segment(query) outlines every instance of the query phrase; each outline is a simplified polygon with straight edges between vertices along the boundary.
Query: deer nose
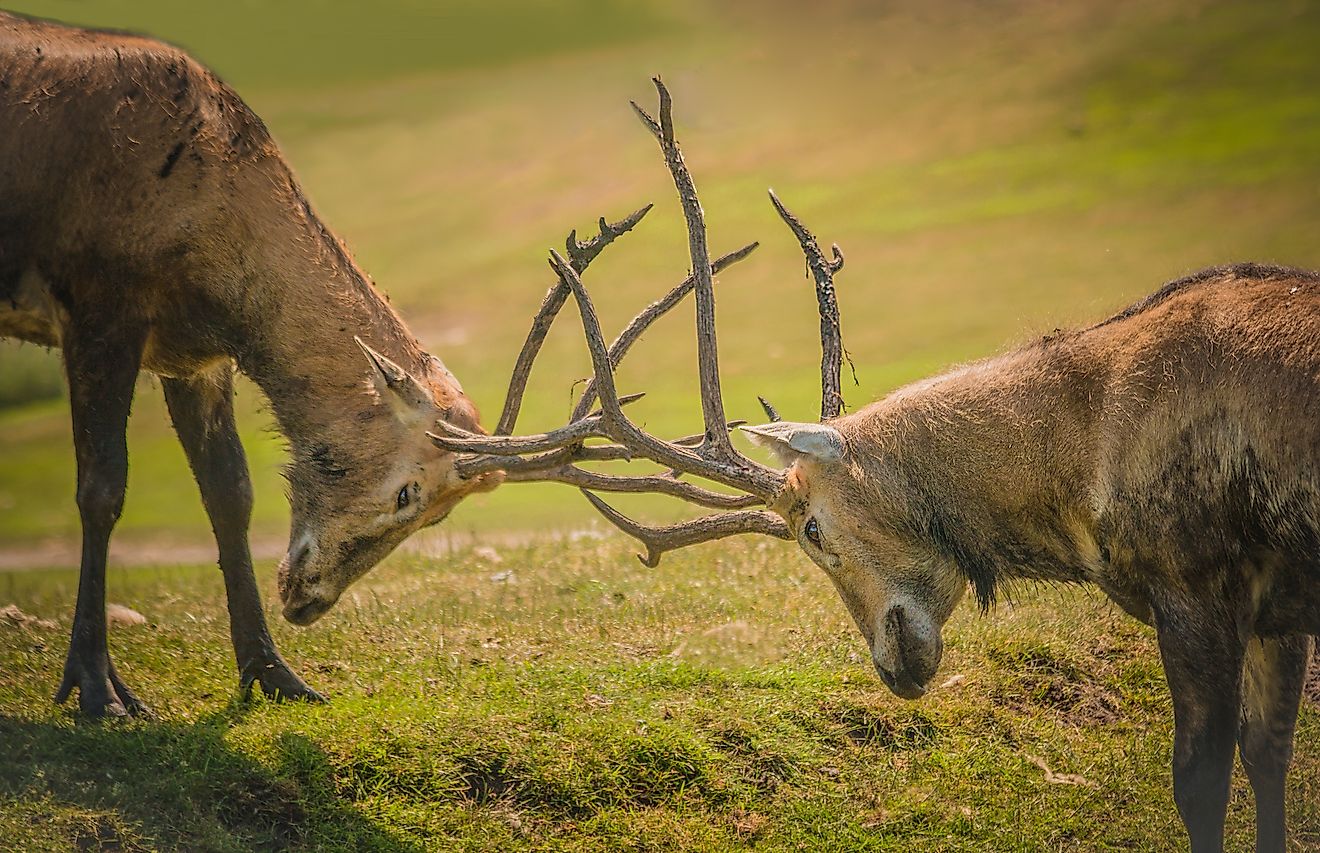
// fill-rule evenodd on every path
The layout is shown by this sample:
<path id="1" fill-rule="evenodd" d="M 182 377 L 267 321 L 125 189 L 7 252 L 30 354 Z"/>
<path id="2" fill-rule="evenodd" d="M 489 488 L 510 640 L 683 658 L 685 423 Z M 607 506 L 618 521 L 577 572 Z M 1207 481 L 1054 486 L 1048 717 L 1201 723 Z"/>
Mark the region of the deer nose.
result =
<path id="1" fill-rule="evenodd" d="M 304 626 L 312 624 L 329 610 L 333 602 L 318 598 L 313 598 L 299 603 L 291 602 L 285 606 L 283 613 L 286 620 L 295 625 Z"/>
<path id="2" fill-rule="evenodd" d="M 883 624 L 883 638 L 879 638 L 888 652 L 873 655 L 875 667 L 882 680 L 891 691 L 902 698 L 917 699 L 926 692 L 925 685 L 932 676 L 939 658 L 939 650 L 927 648 L 929 640 L 913 623 L 920 623 L 920 618 L 915 619 L 908 613 L 903 604 L 895 603 L 887 610 Z"/>

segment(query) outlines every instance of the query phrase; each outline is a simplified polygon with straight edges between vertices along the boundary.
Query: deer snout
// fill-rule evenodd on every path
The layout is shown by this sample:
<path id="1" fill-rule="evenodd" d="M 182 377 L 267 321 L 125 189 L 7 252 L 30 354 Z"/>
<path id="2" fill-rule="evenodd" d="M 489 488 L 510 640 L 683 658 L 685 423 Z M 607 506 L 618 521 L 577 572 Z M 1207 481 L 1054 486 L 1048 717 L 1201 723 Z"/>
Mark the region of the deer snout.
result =
<path id="1" fill-rule="evenodd" d="M 926 693 L 926 685 L 935 674 L 942 656 L 942 642 L 938 628 L 930 617 L 918 607 L 909 602 L 898 602 L 890 606 L 876 635 L 872 651 L 873 662 L 882 680 L 891 691 L 902 698 L 917 699 Z"/>
<path id="2" fill-rule="evenodd" d="M 306 626 L 317 620 L 333 606 L 338 596 L 329 592 L 321 582 L 321 576 L 310 567 L 318 553 L 317 545 L 308 538 L 304 538 L 291 546 L 281 563 L 278 574 L 278 586 L 282 604 L 284 618 L 292 624 Z"/>

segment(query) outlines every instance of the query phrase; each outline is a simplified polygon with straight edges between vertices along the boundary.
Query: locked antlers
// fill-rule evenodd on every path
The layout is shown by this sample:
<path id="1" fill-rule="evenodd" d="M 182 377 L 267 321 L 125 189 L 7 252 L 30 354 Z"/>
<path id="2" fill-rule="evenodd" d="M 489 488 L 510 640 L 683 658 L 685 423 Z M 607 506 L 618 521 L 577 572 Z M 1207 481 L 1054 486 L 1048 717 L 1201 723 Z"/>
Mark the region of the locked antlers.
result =
<path id="1" fill-rule="evenodd" d="M 659 78 L 654 79 L 659 98 L 658 120 L 633 102 L 635 112 L 657 140 L 676 187 L 687 225 L 692 274 L 660 299 L 640 311 L 611 344 L 606 344 L 593 304 L 580 278 L 591 261 L 610 242 L 633 228 L 650 209 L 650 204 L 614 225 L 601 218 L 599 235 L 583 243 L 570 233 L 566 249 L 568 258 L 553 250 L 549 261 L 557 279 L 545 298 L 517 362 L 495 436 L 479 436 L 442 422 L 430 437 L 440 448 L 460 454 L 456 464 L 459 474 L 468 478 L 495 469 L 507 471 L 507 481 L 557 481 L 579 486 L 601 515 L 648 547 L 642 563 L 654 567 L 665 551 L 740 533 L 758 533 L 792 540 L 788 527 L 776 513 L 746 507 L 773 502 L 784 484 L 784 473 L 746 457 L 731 445 L 728 429 L 743 423 L 726 421 L 720 385 L 715 317 L 714 275 L 756 250 L 756 242 L 710 261 L 702 207 L 674 136 L 671 96 Z M 684 299 L 689 291 L 695 294 L 698 362 L 704 431 L 669 442 L 648 434 L 631 421 L 622 409 L 643 395 L 619 396 L 614 370 L 638 338 L 656 320 Z M 553 320 L 570 294 L 578 305 L 594 373 L 566 426 L 537 435 L 511 436 L 532 365 Z M 831 417 L 840 410 L 839 378 L 842 349 L 832 276 L 843 264 L 836 245 L 833 261 L 825 259 L 812 235 L 771 193 L 774 206 L 798 238 L 816 281 L 822 333 L 822 416 Z M 593 491 L 652 492 L 670 495 L 709 508 L 734 510 L 663 527 L 640 525 L 605 504 Z M 644 476 L 620 476 L 587 471 L 575 463 L 632 459 L 640 456 L 666 467 L 666 473 Z M 716 492 L 680 479 L 687 473 L 739 490 L 739 494 Z M 607 439 L 607 444 L 586 444 L 590 439 Z"/>

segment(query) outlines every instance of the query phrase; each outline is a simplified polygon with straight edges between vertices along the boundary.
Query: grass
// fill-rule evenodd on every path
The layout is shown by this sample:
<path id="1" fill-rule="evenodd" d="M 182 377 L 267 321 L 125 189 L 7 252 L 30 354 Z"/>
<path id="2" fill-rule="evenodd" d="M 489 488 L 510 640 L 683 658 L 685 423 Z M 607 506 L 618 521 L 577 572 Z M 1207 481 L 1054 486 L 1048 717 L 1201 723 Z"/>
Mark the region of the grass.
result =
<path id="1" fill-rule="evenodd" d="M 333 698 L 324 708 L 237 701 L 218 573 L 207 567 L 115 571 L 113 597 L 142 611 L 149 624 L 113 630 L 112 647 L 121 671 L 162 716 L 158 721 L 84 725 L 48 703 L 62 663 L 73 572 L 57 571 L 0 575 L 0 595 L 59 625 L 49 628 L 0 626 L 0 739 L 0 833 L 19 849 L 118 849 L 601 850 L 1176 850 L 1183 842 L 1169 786 L 1170 706 L 1152 636 L 1095 595 L 1061 590 L 1035 591 L 983 618 L 968 604 L 953 617 L 939 681 L 964 676 L 915 704 L 892 698 L 871 671 L 863 647 L 826 581 L 787 545 L 743 542 L 711 555 L 679 554 L 657 572 L 639 572 L 620 539 L 582 538 L 495 550 L 454 541 L 430 556 L 398 560 L 374 574 L 316 628 L 302 632 L 276 624 L 276 638 L 294 667 Z M 1320 714 L 1303 713 L 1290 789 L 1290 820 L 1299 850 L 1320 841 Z M 1235 777 L 1229 826 L 1234 850 L 1248 846 L 1252 821 L 1251 797 L 1241 774 Z M 1077 779 L 1049 782 L 1042 766 Z"/>
<path id="2" fill-rule="evenodd" d="M 19 4 L 24 10 L 148 28 L 188 45 L 234 80 L 277 136 L 315 203 L 431 348 L 446 360 L 485 413 L 499 411 L 508 369 L 547 283 L 542 254 L 569 230 L 654 200 L 658 207 L 641 229 L 604 254 L 589 274 L 604 321 L 611 329 L 684 274 L 688 262 L 677 205 L 656 151 L 626 107 L 628 97 L 649 101 L 648 75 L 662 70 L 676 94 L 681 137 L 704 198 L 715 251 L 760 238 L 758 254 L 724 275 L 720 299 L 726 396 L 731 416 L 756 417 L 755 394 L 769 395 L 787 416 L 811 416 L 815 391 L 814 303 L 795 247 L 763 197 L 771 185 L 825 238 L 843 245 L 850 263 L 839 279 L 847 342 L 861 383 L 847 395 L 854 407 L 908 381 L 1054 328 L 1097 319 L 1185 271 L 1244 258 L 1320 267 L 1313 225 L 1320 208 L 1320 59 L 1308 46 L 1320 32 L 1320 5 L 1202 3 L 1043 6 L 1026 2 L 1010 11 L 937 4 L 920 13 L 840 3 L 805 21 L 794 7 L 603 4 L 578 17 L 526 0 L 526 28 L 504 26 L 505 7 L 458 3 L 462 15 L 495 15 L 461 29 L 473 55 L 440 49 L 458 30 L 411 2 L 380 7 L 370 28 L 435 35 L 437 50 L 390 49 L 415 66 L 372 66 L 379 42 L 363 36 L 360 54 L 309 38 L 307 50 L 257 48 L 311 14 L 304 4 L 184 14 L 168 4 Z M 0 433 L 1 542 L 25 547 L 76 532 L 67 414 L 41 402 L 17 413 L 25 428 Z M 167 424 L 158 389 L 144 381 L 130 432 L 131 492 L 117 535 L 123 543 L 204 537 L 208 527 Z M 654 330 L 622 372 L 621 387 L 650 392 L 636 410 L 657 430 L 684 435 L 697 419 L 690 322 L 681 312 Z M 466 532 L 583 525 L 592 511 L 550 487 L 524 487 L 469 501 L 451 523 Z M 255 390 L 243 387 L 241 423 L 257 479 L 256 535 L 271 542 L 281 538 L 288 518 L 278 471 L 284 451 Z M 524 409 L 523 429 L 554 427 L 568 412 L 572 382 L 589 368 L 570 317 L 552 334 Z M 59 371 L 55 358 L 27 348 L 41 364 L 19 364 L 0 349 L 0 390 L 36 371 L 48 387 Z M 305 58 L 306 74 L 285 75 L 280 64 L 293 54 Z M 803 26 L 831 49 L 802 53 Z M 651 501 L 643 511 L 667 518 L 674 509 Z M 358 12 L 338 7 L 347 33 Z M 336 16 L 316 12 L 310 34 Z M 571 20 L 574 38 L 554 37 Z"/>
<path id="3" fill-rule="evenodd" d="M 641 571 L 620 539 L 593 537 L 590 509 L 555 486 L 508 487 L 465 503 L 439 531 L 370 574 L 315 628 L 299 632 L 271 617 L 289 661 L 334 702 L 317 708 L 237 701 L 219 575 L 170 552 L 209 546 L 209 526 L 152 378 L 142 379 L 130 428 L 131 480 L 109 590 L 150 620 L 111 634 L 119 669 L 159 713 L 158 721 L 84 725 L 48 702 L 61 668 L 75 587 L 74 463 L 57 356 L 0 343 L 0 564 L 56 564 L 55 570 L 0 573 L 0 598 L 57 625 L 0 626 L 0 834 L 15 849 L 727 850 L 1179 850 L 1182 837 L 1169 791 L 1170 707 L 1152 637 L 1091 592 L 1029 589 L 985 619 L 963 608 L 950 626 L 943 675 L 966 678 L 912 705 L 885 694 L 827 581 L 786 545 L 736 542 L 672 556 L 659 571 Z M 656 201 L 648 222 L 598 259 L 587 279 L 610 329 L 686 273 L 686 247 L 672 185 L 625 101 L 651 101 L 647 77 L 660 71 L 675 93 L 681 141 L 700 188 L 716 252 L 759 238 L 763 248 L 720 282 L 721 361 L 730 416 L 756 416 L 755 394 L 767 394 L 790 419 L 816 411 L 814 302 L 797 249 L 763 198 L 770 185 L 827 241 L 840 242 L 849 260 L 838 281 L 847 344 L 859 368 L 854 407 L 908 381 L 1053 329 L 1099 318 L 1183 272 L 1244 258 L 1320 268 L 1320 53 L 1320 4 L 1199 2 L 880 6 L 842 1 L 822 4 L 542 2 L 220 4 L 205 8 L 158 2 L 21 0 L 20 11 L 151 31 L 185 45 L 231 80 L 272 129 L 318 209 L 487 414 L 499 410 L 508 369 L 548 281 L 542 257 L 570 229 Z M 650 392 L 635 410 L 660 433 L 687 434 L 698 419 L 689 314 L 680 313 L 654 329 L 621 373 L 621 388 Z M 258 552 L 277 549 L 288 522 L 279 474 L 284 451 L 255 388 L 240 387 L 240 421 L 256 482 Z M 588 364 L 571 317 L 551 334 L 524 408 L 524 430 L 558 425 Z M 1297 850 L 1320 845 L 1320 717 L 1304 711 L 1289 797 Z M 1249 846 L 1252 801 L 1239 774 L 1228 821 L 1234 850 Z M 679 510 L 645 499 L 621 507 L 658 520 Z M 261 560 L 262 589 L 271 590 L 271 560 Z"/>

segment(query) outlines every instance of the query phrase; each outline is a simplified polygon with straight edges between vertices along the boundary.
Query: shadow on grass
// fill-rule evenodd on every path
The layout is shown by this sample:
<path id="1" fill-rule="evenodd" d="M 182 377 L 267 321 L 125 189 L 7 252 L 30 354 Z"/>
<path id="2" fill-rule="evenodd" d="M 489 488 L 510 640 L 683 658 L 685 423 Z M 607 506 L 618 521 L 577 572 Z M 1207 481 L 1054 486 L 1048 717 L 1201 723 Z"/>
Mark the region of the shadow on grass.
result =
<path id="1" fill-rule="evenodd" d="M 418 852 L 423 848 L 378 827 L 336 795 L 330 762 L 318 745 L 303 735 L 285 732 L 275 739 L 271 763 L 258 762 L 225 743 L 225 733 L 246 711 L 237 701 L 228 708 L 192 723 L 154 722 L 81 723 L 72 727 L 56 722 L 37 722 L 0 714 L 0 802 L 30 807 L 28 821 L 34 824 L 50 819 L 46 837 L 61 831 L 59 815 L 69 806 L 92 817 L 90 825 L 73 824 L 64 828 L 70 848 L 83 849 L 135 849 L 140 843 L 155 848 L 198 850 L 262 850 L 339 849 Z"/>

